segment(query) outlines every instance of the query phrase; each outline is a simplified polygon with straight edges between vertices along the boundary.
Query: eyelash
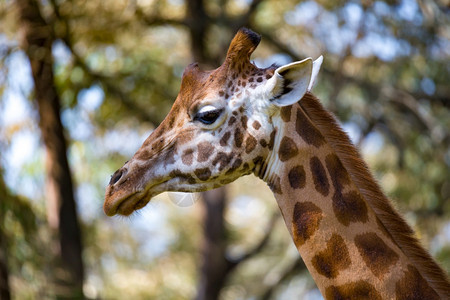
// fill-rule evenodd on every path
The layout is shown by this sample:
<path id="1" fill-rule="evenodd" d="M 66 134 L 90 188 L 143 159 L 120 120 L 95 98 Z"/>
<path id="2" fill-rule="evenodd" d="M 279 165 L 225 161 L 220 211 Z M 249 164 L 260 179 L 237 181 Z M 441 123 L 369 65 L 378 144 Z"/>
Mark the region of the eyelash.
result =
<path id="1" fill-rule="evenodd" d="M 198 121 L 206 125 L 210 125 L 214 123 L 220 116 L 223 111 L 223 109 L 216 109 L 214 110 L 210 110 L 205 112 L 201 112 L 197 113 L 195 117 L 194 116 L 194 121 Z"/>

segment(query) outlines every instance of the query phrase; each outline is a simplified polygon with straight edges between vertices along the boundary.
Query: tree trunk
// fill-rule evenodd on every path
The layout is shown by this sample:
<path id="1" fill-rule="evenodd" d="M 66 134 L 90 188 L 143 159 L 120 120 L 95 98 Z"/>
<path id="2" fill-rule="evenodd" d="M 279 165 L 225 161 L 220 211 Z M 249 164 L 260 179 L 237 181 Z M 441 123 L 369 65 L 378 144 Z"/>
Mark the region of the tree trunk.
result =
<path id="1" fill-rule="evenodd" d="M 191 42 L 191 50 L 193 55 L 194 61 L 201 63 L 210 63 L 210 60 L 208 59 L 207 50 L 205 39 L 206 35 L 209 25 L 208 17 L 205 11 L 203 0 L 188 0 L 187 2 L 188 16 L 187 21 L 189 25 L 189 29 Z"/>
<path id="2" fill-rule="evenodd" d="M 204 218 L 203 224 L 204 228 L 202 251 L 201 271 L 196 300 L 209 300 L 218 299 L 219 293 L 225 282 L 226 277 L 229 272 L 229 264 L 225 257 L 226 245 L 224 218 L 224 214 L 226 206 L 226 196 L 225 187 L 202 193 L 203 197 L 202 205 L 204 206 L 204 210 L 203 214 Z"/>
<path id="3" fill-rule="evenodd" d="M 11 299 L 9 281 L 9 276 L 7 258 L 7 253 L 6 240 L 3 231 L 2 224 L 0 224 L 0 300 L 7 300 Z M 0 216 L 2 217 L 4 216 L 4 212 L 0 212 Z M 0 209 L 4 209 L 2 205 L 0 205 Z M 4 202 L 4 199 L 0 200 Z"/>
<path id="4" fill-rule="evenodd" d="M 7 256 L 8 251 L 7 246 L 5 230 L 5 226 L 4 222 L 7 209 L 6 201 L 8 201 L 8 193 L 6 185 L 3 180 L 2 173 L 2 169 L 0 166 L 0 300 L 7 300 L 11 299 L 11 296 L 9 282 L 8 255 Z"/>
<path id="5" fill-rule="evenodd" d="M 22 45 L 29 59 L 35 87 L 35 98 L 37 103 L 40 120 L 39 125 L 46 150 L 46 170 L 47 174 L 46 181 L 47 213 L 49 224 L 59 238 L 56 244 L 56 252 L 61 270 L 54 270 L 54 274 L 56 286 L 55 292 L 57 297 L 64 298 L 82 297 L 82 287 L 84 272 L 81 253 L 82 249 L 81 236 L 73 192 L 72 180 L 66 153 L 67 149 L 60 117 L 60 104 L 58 95 L 54 86 L 52 49 L 51 48 L 54 40 L 51 28 L 46 22 L 40 13 L 38 3 L 33 0 L 17 0 L 20 15 L 21 27 L 24 34 Z"/>

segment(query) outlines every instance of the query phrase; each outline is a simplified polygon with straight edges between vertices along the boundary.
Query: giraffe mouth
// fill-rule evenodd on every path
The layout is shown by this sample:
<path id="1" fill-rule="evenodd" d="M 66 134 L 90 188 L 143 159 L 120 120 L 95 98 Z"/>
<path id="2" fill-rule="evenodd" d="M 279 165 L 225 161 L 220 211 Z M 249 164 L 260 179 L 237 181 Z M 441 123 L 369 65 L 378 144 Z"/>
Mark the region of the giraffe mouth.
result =
<path id="1" fill-rule="evenodd" d="M 134 211 L 138 210 L 146 206 L 151 199 L 158 194 L 163 191 L 157 188 L 161 186 L 168 181 L 164 181 L 153 185 L 145 189 L 136 191 L 122 198 L 110 201 L 113 202 L 109 205 L 104 205 L 104 211 L 107 216 L 112 216 L 117 215 L 127 216 L 131 215 Z"/>
<path id="2" fill-rule="evenodd" d="M 131 214 L 136 210 L 145 206 L 149 201 L 143 192 L 134 192 L 134 193 L 125 197 L 121 199 L 114 200 L 110 205 L 104 205 L 104 211 L 107 216 L 113 216 L 117 214 L 125 216 L 129 216 Z"/>
<path id="3" fill-rule="evenodd" d="M 147 193 L 139 193 L 139 192 L 129 196 L 121 201 L 119 203 L 116 207 L 116 211 L 112 211 L 113 215 L 118 214 L 120 215 L 127 216 L 131 215 L 134 211 L 138 210 L 146 206 L 146 205 L 151 199 L 151 197 L 147 197 Z"/>
<path id="4" fill-rule="evenodd" d="M 182 182 L 183 178 L 176 177 L 174 178 L 167 178 L 156 183 L 154 183 L 144 189 L 135 191 L 123 197 L 115 199 L 106 199 L 104 206 L 104 211 L 106 215 L 110 217 L 116 215 L 129 216 L 135 211 L 140 209 L 146 206 L 154 196 L 166 191 L 191 192 L 199 192 L 214 188 L 212 185 L 205 187 L 205 183 L 195 187 L 192 183 Z"/>

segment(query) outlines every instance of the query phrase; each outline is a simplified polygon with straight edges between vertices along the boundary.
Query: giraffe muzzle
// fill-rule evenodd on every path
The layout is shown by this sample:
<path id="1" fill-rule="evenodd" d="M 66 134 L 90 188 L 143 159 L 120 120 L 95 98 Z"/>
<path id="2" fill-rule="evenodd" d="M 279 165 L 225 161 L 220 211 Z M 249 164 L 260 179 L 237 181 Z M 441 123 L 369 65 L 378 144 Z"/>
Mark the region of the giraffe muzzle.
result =
<path id="1" fill-rule="evenodd" d="M 129 175 L 133 174 L 129 166 L 124 166 L 116 171 L 111 177 L 110 181 L 106 189 L 104 206 L 103 207 L 104 211 L 107 216 L 113 216 L 117 214 L 127 216 L 142 208 L 149 202 L 151 198 L 167 189 L 165 185 L 169 179 L 165 177 L 153 177 L 144 183 L 140 177 L 137 181 L 135 177 Z"/>

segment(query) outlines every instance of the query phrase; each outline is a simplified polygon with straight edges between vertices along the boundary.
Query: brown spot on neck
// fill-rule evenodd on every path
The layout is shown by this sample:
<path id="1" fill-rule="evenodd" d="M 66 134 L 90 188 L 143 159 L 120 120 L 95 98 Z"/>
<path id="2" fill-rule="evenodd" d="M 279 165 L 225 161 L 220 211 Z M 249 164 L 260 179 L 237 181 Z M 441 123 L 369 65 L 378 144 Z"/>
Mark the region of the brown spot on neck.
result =
<path id="1" fill-rule="evenodd" d="M 306 183 L 306 174 L 304 169 L 302 165 L 298 165 L 296 166 L 295 166 L 290 170 L 288 174 L 288 178 L 290 185 L 293 189 L 299 189 L 305 187 Z"/>
<path id="2" fill-rule="evenodd" d="M 379 278 L 388 272 L 391 266 L 393 266 L 399 259 L 399 255 L 386 245 L 386 243 L 375 233 L 372 232 L 358 235 L 355 238 L 355 244 L 361 256 L 366 264 L 375 276 Z"/>
<path id="3" fill-rule="evenodd" d="M 319 158 L 315 156 L 310 159 L 310 168 L 312 175 L 314 184 L 316 191 L 323 195 L 323 196 L 327 196 L 329 193 L 329 187 L 330 187 L 326 173 L 325 169 L 322 164 Z"/>
<path id="4" fill-rule="evenodd" d="M 277 130 L 277 128 L 276 128 L 271 132 L 270 137 L 270 139 L 268 145 L 269 150 L 272 150 L 274 145 L 275 137 Z"/>
<path id="5" fill-rule="evenodd" d="M 297 112 L 296 126 L 295 124 L 296 131 L 299 135 L 305 142 L 318 148 L 324 144 L 325 144 L 325 140 L 321 133 L 311 122 L 306 116 L 303 111 L 299 108 Z"/>
<path id="6" fill-rule="evenodd" d="M 326 249 L 316 255 L 312 259 L 312 264 L 318 273 L 328 278 L 336 278 L 341 270 L 347 269 L 350 265 L 351 261 L 347 247 L 342 237 L 334 233 L 331 237 L 327 244 Z"/>
<path id="7" fill-rule="evenodd" d="M 350 183 L 350 177 L 346 169 L 345 169 L 337 155 L 333 153 L 326 156 L 325 160 L 326 166 L 330 176 L 333 185 L 336 191 L 337 191 L 341 192 L 345 185 L 351 184 Z"/>
<path id="8" fill-rule="evenodd" d="M 295 205 L 293 214 L 292 223 L 292 229 L 294 241 L 297 247 L 301 247 L 317 230 L 323 217 L 322 210 L 312 202 L 297 202 Z"/>
<path id="9" fill-rule="evenodd" d="M 294 141 L 290 138 L 286 136 L 284 136 L 281 141 L 279 149 L 279 157 L 282 162 L 284 162 L 294 157 L 298 154 L 298 149 Z"/>
<path id="10" fill-rule="evenodd" d="M 289 122 L 290 120 L 291 115 L 292 105 L 288 106 L 286 106 L 282 107 L 280 111 L 280 115 L 283 121 L 285 122 Z"/>
<path id="11" fill-rule="evenodd" d="M 357 280 L 359 281 L 352 282 L 337 286 L 331 286 L 326 288 L 324 297 L 327 299 L 344 300 L 344 299 L 349 300 L 358 300 L 363 299 L 378 300 L 382 300 L 381 294 L 377 291 L 373 285 L 367 282 L 362 280 Z"/>
<path id="12" fill-rule="evenodd" d="M 351 191 L 343 194 L 338 192 L 335 192 L 332 198 L 332 202 L 333 210 L 335 214 L 338 221 L 344 225 L 348 227 L 351 222 L 360 222 L 364 223 L 368 221 L 368 209 L 366 204 L 359 192 L 355 191 Z"/>

